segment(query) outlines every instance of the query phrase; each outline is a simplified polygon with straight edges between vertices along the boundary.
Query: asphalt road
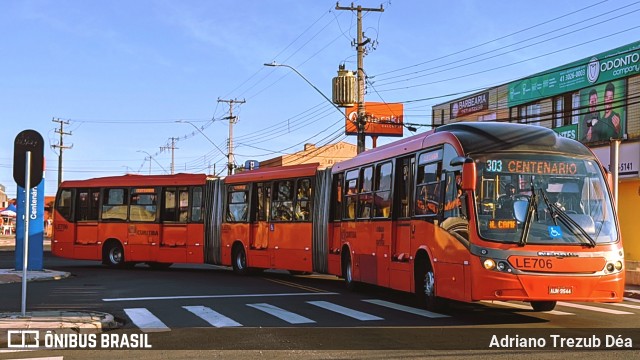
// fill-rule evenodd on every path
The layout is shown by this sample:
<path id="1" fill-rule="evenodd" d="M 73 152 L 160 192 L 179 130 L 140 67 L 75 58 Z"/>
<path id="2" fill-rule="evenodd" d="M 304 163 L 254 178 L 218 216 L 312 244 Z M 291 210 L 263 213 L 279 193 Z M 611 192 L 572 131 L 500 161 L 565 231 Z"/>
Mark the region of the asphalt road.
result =
<path id="1" fill-rule="evenodd" d="M 223 349 L 239 356 L 246 351 L 266 351 L 264 355 L 306 354 L 310 357 L 342 358 L 352 350 L 350 358 L 368 355 L 372 358 L 389 351 L 387 358 L 402 354 L 438 354 L 449 356 L 454 353 L 483 356 L 486 350 L 495 357 L 503 347 L 491 345 L 494 340 L 527 338 L 544 339 L 548 345 L 566 338 L 631 339 L 634 351 L 622 353 L 636 355 L 640 346 L 640 301 L 628 298 L 621 304 L 559 303 L 554 312 L 535 313 L 524 303 L 454 303 L 440 313 L 430 313 L 418 308 L 410 295 L 371 286 L 362 286 L 355 292 L 346 290 L 340 279 L 326 275 L 292 276 L 285 272 L 265 272 L 243 277 L 235 275 L 227 268 L 204 265 L 178 265 L 166 270 L 153 270 L 143 265 L 128 269 L 107 269 L 98 262 L 58 259 L 45 252 L 44 268 L 70 272 L 72 276 L 64 280 L 29 283 L 27 310 L 91 310 L 112 313 L 122 326 L 110 334 L 147 334 L 152 349 L 168 351 L 178 357 L 192 352 L 213 355 Z M 21 285 L 16 283 L 0 285 L 0 312 L 19 312 Z M 0 252 L 0 269 L 13 267 L 13 251 Z M 69 352 L 64 358 L 74 358 L 80 354 L 101 358 L 109 352 L 84 350 L 89 352 Z M 580 350 L 564 344 L 559 349 Z M 523 356 L 537 352 L 519 350 Z M 615 353 L 604 351 L 603 359 Z"/>

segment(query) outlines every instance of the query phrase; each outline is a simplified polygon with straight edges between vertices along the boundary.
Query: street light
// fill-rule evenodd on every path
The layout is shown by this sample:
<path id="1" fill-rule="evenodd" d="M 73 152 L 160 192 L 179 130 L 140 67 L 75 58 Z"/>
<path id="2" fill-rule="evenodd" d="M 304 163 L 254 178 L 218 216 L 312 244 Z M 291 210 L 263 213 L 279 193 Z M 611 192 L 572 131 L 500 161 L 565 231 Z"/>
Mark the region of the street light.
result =
<path id="1" fill-rule="evenodd" d="M 178 120 L 175 122 L 180 123 L 185 123 L 190 125 L 200 132 L 208 141 L 226 157 L 228 158 L 229 164 L 231 159 L 229 158 L 229 154 L 226 153 L 219 148 L 202 130 L 194 124 L 192 122 L 184 120 Z M 232 166 L 228 166 L 228 175 L 231 175 L 232 170 Z"/>
<path id="2" fill-rule="evenodd" d="M 272 62 L 273 63 L 265 63 L 264 66 L 277 67 L 287 67 L 293 71 L 303 79 L 315 90 L 319 93 L 339 111 L 344 117 L 345 115 L 342 110 L 330 99 L 315 86 L 295 68 L 289 65 Z M 364 118 L 359 112 L 358 118 L 355 122 L 356 127 L 358 134 L 357 138 L 358 146 L 358 153 L 364 151 Z"/>
<path id="3" fill-rule="evenodd" d="M 151 160 L 155 161 L 162 169 L 166 174 L 167 172 L 167 170 L 156 160 L 155 159 L 152 155 L 147 152 L 143 150 L 137 150 L 136 152 L 144 153 L 148 155 L 149 157 L 149 176 L 151 173 Z"/>
<path id="4" fill-rule="evenodd" d="M 292 70 L 304 80 L 315 90 L 321 95 L 330 103 L 342 114 L 340 115 L 344 115 L 343 111 L 330 99 L 315 86 L 304 76 L 296 69 L 293 67 L 289 65 L 285 64 L 281 64 L 274 62 L 270 63 L 265 63 L 264 66 L 275 67 L 286 67 Z"/>

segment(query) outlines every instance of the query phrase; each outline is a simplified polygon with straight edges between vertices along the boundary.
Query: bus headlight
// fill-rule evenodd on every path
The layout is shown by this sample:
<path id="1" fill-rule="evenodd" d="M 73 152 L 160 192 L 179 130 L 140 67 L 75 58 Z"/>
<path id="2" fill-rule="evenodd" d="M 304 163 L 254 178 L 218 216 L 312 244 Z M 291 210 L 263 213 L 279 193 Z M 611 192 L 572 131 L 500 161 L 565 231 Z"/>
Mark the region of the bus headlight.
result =
<path id="1" fill-rule="evenodd" d="M 497 270 L 502 271 L 503 271 L 507 268 L 507 264 L 505 262 L 501 261 L 499 261 L 496 266 Z"/>
<path id="2" fill-rule="evenodd" d="M 616 263 L 614 265 L 615 269 L 619 271 L 622 270 L 623 266 L 622 262 L 620 261 L 616 261 Z"/>
<path id="3" fill-rule="evenodd" d="M 614 264 L 610 263 L 607 263 L 606 268 L 607 271 L 609 272 L 613 272 L 614 270 Z"/>
<path id="4" fill-rule="evenodd" d="M 494 268 L 495 268 L 496 264 L 494 260 L 490 259 L 486 259 L 485 261 L 484 259 L 483 265 L 485 269 L 490 270 Z"/>

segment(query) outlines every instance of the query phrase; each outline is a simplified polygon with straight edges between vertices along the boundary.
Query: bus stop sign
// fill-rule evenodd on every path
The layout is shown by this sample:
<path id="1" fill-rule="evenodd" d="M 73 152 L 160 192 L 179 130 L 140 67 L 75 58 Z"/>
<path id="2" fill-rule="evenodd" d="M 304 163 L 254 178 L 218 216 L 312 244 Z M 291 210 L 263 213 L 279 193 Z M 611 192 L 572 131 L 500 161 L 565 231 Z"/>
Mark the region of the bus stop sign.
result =
<path id="1" fill-rule="evenodd" d="M 42 136 L 37 132 L 33 130 L 24 130 L 17 135 L 14 142 L 13 177 L 17 184 L 22 188 L 26 188 L 25 167 L 26 152 L 30 150 L 31 154 L 30 187 L 36 187 L 41 182 L 43 177 L 44 157 L 44 141 Z"/>

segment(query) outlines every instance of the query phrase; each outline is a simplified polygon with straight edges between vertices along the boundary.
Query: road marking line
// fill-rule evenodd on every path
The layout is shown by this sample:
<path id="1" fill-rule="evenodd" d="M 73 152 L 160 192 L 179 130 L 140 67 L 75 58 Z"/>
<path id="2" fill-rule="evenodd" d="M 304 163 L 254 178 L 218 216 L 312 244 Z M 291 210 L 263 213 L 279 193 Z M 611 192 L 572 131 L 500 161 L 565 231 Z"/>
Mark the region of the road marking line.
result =
<path id="1" fill-rule="evenodd" d="M 296 296 L 323 295 L 338 295 L 338 293 L 328 292 L 323 293 L 289 293 L 255 294 L 239 294 L 217 295 L 206 295 L 184 296 L 169 296 L 147 297 L 116 298 L 103 298 L 102 301 L 106 302 L 129 301 L 141 301 L 164 300 L 189 299 L 198 299 L 221 298 L 232 298 L 255 297 L 273 297 Z"/>
<path id="2" fill-rule="evenodd" d="M 621 307 L 625 307 L 635 309 L 640 309 L 640 305 L 634 305 L 622 303 L 609 303 L 608 305 L 618 306 Z"/>
<path id="3" fill-rule="evenodd" d="M 287 281 L 278 279 L 262 278 L 265 280 L 292 287 L 302 289 L 307 291 L 316 292 L 325 292 L 325 290 L 323 290 L 303 285 L 302 285 Z"/>
<path id="4" fill-rule="evenodd" d="M 638 299 L 626 297 L 624 297 L 623 300 L 627 301 L 640 303 L 640 300 Z"/>
<path id="5" fill-rule="evenodd" d="M 579 304 L 573 303 L 562 302 L 558 302 L 557 304 L 562 306 L 571 307 L 575 308 L 600 312 L 617 315 L 624 315 L 635 314 L 630 312 L 629 312 L 610 309 L 597 307 L 593 306 Z"/>
<path id="6" fill-rule="evenodd" d="M 279 318 L 291 324 L 315 323 L 316 322 L 303 316 L 296 314 L 275 306 L 265 303 L 259 303 L 255 304 L 246 304 L 246 305 L 264 312 Z"/>
<path id="7" fill-rule="evenodd" d="M 238 327 L 243 325 L 207 307 L 203 306 L 181 306 L 185 309 L 189 311 L 204 320 L 210 324 L 215 327 Z"/>
<path id="8" fill-rule="evenodd" d="M 511 307 L 526 310 L 532 311 L 533 310 L 531 306 L 529 305 L 513 303 L 501 301 L 481 301 L 482 303 L 499 305 L 507 307 Z M 546 313 L 554 315 L 576 315 L 573 313 L 564 312 L 556 310 L 551 310 L 553 311 L 546 311 L 541 313 Z"/>
<path id="9" fill-rule="evenodd" d="M 401 311 L 406 312 L 425 317 L 432 318 L 446 318 L 451 316 L 442 314 L 436 313 L 421 309 L 407 306 L 386 301 L 375 299 L 370 299 L 366 300 L 362 300 L 362 301 L 381 306 Z"/>
<path id="10" fill-rule="evenodd" d="M 158 318 L 145 308 L 125 308 L 124 311 L 134 324 L 144 332 L 155 332 L 170 331 L 170 329 Z"/>
<path id="11" fill-rule="evenodd" d="M 352 318 L 363 321 L 380 320 L 385 320 L 382 318 L 366 313 L 355 310 L 325 301 L 307 301 L 307 303 L 323 308 L 327 310 L 335 312 Z"/>

